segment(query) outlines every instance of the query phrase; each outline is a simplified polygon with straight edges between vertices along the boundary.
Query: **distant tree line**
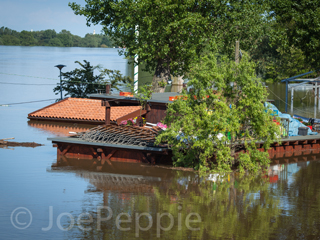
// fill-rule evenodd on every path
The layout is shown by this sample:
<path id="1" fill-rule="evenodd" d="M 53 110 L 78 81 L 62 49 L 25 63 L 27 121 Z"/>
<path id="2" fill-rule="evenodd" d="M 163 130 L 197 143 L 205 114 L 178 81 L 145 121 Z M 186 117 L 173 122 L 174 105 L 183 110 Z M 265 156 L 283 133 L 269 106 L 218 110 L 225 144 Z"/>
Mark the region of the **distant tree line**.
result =
<path id="1" fill-rule="evenodd" d="M 114 43 L 109 36 L 101 34 L 86 34 L 84 38 L 76 35 L 71 34 L 70 31 L 64 30 L 58 33 L 54 30 L 49 29 L 40 31 L 26 31 L 24 30 L 20 32 L 13 30 L 3 26 L 0 29 L 0 45 L 23 46 L 44 46 L 67 47 L 105 47 L 103 48 L 111 47 L 115 47 Z"/>

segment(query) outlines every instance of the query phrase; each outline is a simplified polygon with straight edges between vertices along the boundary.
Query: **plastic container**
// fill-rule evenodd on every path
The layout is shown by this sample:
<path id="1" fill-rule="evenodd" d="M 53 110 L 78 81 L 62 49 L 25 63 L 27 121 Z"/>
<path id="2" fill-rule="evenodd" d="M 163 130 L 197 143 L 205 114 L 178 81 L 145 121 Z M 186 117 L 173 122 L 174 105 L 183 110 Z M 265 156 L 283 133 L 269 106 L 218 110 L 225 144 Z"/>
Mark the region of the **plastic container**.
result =
<path id="1" fill-rule="evenodd" d="M 308 129 L 310 128 L 306 127 L 299 127 L 298 130 L 298 135 L 304 136 L 308 134 Z"/>
<path id="2" fill-rule="evenodd" d="M 122 96 L 129 96 L 133 94 L 130 92 L 120 92 L 119 95 Z"/>

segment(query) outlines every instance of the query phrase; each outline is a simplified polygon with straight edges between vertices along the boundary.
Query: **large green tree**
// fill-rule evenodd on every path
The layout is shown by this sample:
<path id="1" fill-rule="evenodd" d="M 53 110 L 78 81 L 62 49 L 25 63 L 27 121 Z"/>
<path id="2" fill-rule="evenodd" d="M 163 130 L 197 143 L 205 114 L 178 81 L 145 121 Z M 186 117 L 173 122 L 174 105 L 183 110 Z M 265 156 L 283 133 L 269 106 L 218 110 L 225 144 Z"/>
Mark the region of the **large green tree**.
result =
<path id="1" fill-rule="evenodd" d="M 320 0 L 302 0 L 298 1 L 294 0 L 270 0 L 271 4 L 271 18 L 276 20 L 277 24 L 275 29 L 275 33 L 273 34 L 274 42 L 289 52 L 292 47 L 299 49 L 301 49 L 306 58 L 307 63 L 314 69 L 319 69 L 320 55 L 319 56 L 320 49 Z"/>
<path id="2" fill-rule="evenodd" d="M 126 56 L 139 56 L 138 62 L 146 63 L 146 70 L 154 71 L 153 84 L 153 91 L 159 91 L 159 82 L 167 81 L 171 74 L 182 75 L 189 71 L 191 64 L 195 57 L 202 53 L 209 42 L 213 40 L 220 43 L 220 50 L 230 52 L 234 49 L 234 40 L 241 40 L 242 46 L 251 46 L 255 44 L 261 30 L 260 25 L 264 22 L 265 0 L 232 0 L 228 1 L 220 0 L 140 0 L 136 1 L 130 0 L 117 1 L 109 0 L 86 0 L 86 5 L 82 7 L 74 2 L 69 4 L 77 15 L 84 15 L 87 19 L 87 24 L 102 24 L 106 33 L 111 36 L 117 45 L 126 48 L 122 53 Z"/>
<path id="3" fill-rule="evenodd" d="M 224 58 L 217 59 L 213 53 L 203 57 L 194 66 L 190 73 L 188 85 L 192 87 L 193 91 L 187 93 L 179 99 L 169 104 L 165 121 L 170 127 L 157 137 L 157 143 L 167 142 L 172 149 L 174 156 L 174 164 L 177 166 L 192 167 L 196 169 L 228 171 L 235 165 L 239 165 L 240 171 L 248 170 L 255 171 L 269 163 L 269 153 L 257 151 L 256 141 L 264 140 L 263 148 L 267 149 L 279 136 L 279 129 L 272 121 L 272 117 L 264 104 L 267 98 L 267 91 L 255 74 L 254 64 L 248 61 L 247 57 L 243 58 L 239 65 Z M 242 144 L 247 152 L 237 155 L 236 151 Z"/>

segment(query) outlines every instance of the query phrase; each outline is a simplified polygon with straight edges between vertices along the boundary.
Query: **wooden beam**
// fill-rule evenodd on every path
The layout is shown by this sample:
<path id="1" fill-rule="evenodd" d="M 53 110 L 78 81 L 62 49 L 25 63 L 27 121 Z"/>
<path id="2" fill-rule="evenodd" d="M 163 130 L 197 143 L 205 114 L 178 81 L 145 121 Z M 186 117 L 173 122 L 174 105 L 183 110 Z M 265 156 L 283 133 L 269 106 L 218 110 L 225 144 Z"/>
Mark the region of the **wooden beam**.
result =
<path id="1" fill-rule="evenodd" d="M 114 154 L 117 150 L 116 149 L 112 150 L 106 157 L 105 160 L 109 160 Z"/>
<path id="2" fill-rule="evenodd" d="M 144 152 L 140 152 L 140 154 L 142 157 L 142 159 L 144 163 L 152 163 L 150 161 Z"/>
<path id="3" fill-rule="evenodd" d="M 287 142 L 282 142 L 282 145 L 285 146 L 289 146 L 290 142 L 286 141 Z"/>
<path id="4" fill-rule="evenodd" d="M 151 111 L 151 107 L 149 103 L 147 103 L 146 108 L 147 112 Z"/>
<path id="5" fill-rule="evenodd" d="M 60 154 L 58 155 L 62 154 L 60 155 L 65 155 L 69 149 L 70 149 L 72 145 L 67 145 L 67 147 L 65 149 L 61 151 L 58 147 L 58 150 L 60 150 Z M 62 147 L 63 146 L 59 147 L 62 148 Z"/>
<path id="6" fill-rule="evenodd" d="M 140 111 L 141 111 L 141 116 L 146 114 L 147 112 L 147 110 L 141 110 L 137 110 L 135 111 L 130 113 L 117 119 L 116 121 L 118 125 L 122 122 L 121 121 L 130 119 L 130 118 L 134 119 L 133 118 L 140 116 Z"/>

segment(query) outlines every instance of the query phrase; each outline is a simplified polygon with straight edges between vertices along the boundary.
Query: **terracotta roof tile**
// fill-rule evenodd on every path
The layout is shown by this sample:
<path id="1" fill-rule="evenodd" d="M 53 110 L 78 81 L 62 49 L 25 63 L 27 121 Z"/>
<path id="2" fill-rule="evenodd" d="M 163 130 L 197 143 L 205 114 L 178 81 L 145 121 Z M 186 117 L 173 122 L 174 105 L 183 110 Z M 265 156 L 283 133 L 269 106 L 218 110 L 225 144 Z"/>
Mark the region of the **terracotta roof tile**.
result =
<path id="1" fill-rule="evenodd" d="M 104 122 L 105 120 L 105 107 L 101 105 L 101 100 L 90 99 L 80 98 L 68 98 L 38 110 L 29 114 L 27 118 L 34 119 L 53 119 L 74 120 Z M 110 120 L 115 121 L 119 118 L 138 110 L 142 107 L 138 106 L 118 106 L 116 107 L 111 107 L 111 113 Z"/>

